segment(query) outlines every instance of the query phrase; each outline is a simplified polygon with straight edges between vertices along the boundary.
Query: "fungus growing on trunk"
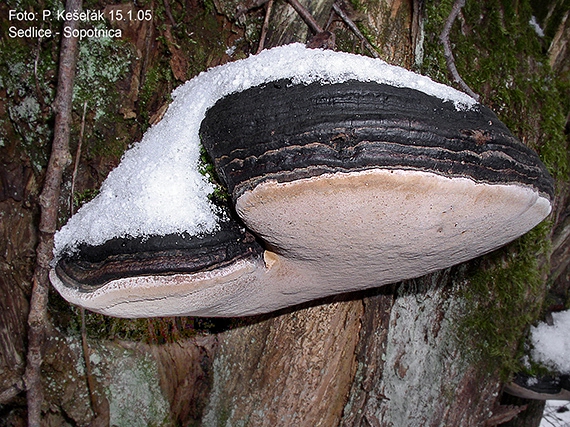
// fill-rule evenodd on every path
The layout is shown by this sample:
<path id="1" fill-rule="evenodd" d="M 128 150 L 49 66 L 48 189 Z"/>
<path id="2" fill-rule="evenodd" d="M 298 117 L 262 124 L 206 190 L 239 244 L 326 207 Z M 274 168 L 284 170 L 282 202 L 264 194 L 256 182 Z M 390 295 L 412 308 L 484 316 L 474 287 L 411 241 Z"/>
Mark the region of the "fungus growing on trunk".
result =
<path id="1" fill-rule="evenodd" d="M 517 141 L 491 111 L 463 94 L 424 77 L 374 59 L 289 44 L 203 73 L 178 90 L 169 112 L 122 161 L 103 186 L 100 196 L 80 210 L 56 236 L 56 263 L 51 273 L 52 283 L 68 301 L 112 316 L 139 317 L 182 315 L 237 316 L 268 312 L 331 295 L 375 287 L 419 276 L 472 259 L 500 247 L 530 230 L 549 214 L 554 183 L 535 153 Z M 213 160 L 215 169 L 231 196 L 233 214 L 220 214 L 206 199 L 211 188 L 204 178 L 185 170 L 197 165 L 199 138 Z"/>

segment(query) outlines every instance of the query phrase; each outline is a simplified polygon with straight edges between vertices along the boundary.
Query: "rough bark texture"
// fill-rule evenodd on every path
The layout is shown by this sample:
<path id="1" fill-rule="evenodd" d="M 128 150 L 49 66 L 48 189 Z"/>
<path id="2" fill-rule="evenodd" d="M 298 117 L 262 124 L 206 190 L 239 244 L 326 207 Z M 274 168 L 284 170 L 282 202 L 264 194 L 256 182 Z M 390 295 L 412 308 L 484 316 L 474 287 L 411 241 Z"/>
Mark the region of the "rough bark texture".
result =
<path id="1" fill-rule="evenodd" d="M 558 179 L 552 222 L 552 258 L 540 256 L 544 269 L 538 290 L 531 291 L 530 279 L 506 268 L 522 258 L 535 258 L 536 245 L 515 244 L 488 257 L 427 276 L 377 290 L 316 303 L 263 317 L 212 322 L 206 319 L 156 319 L 128 322 L 87 314 L 88 337 L 96 394 L 104 394 L 109 404 L 109 425 L 214 426 L 472 426 L 495 425 L 538 426 L 542 404 L 501 398 L 501 381 L 495 365 L 514 354 L 524 330 L 503 341 L 500 355 L 485 353 L 492 366 L 477 356 L 476 342 L 504 336 L 507 324 L 471 325 L 468 336 L 459 321 L 486 304 L 499 306 L 513 299 L 499 296 L 497 284 L 520 280 L 516 296 L 527 305 L 507 312 L 506 320 L 524 311 L 538 313 L 547 280 L 553 283 L 550 293 L 560 305 L 568 298 L 570 217 L 567 177 L 563 171 L 568 135 L 561 134 L 559 160 L 548 163 Z M 77 195 L 86 198 L 97 187 L 128 145 L 139 139 L 144 128 L 161 117 L 173 86 L 205 69 L 254 52 L 265 13 L 263 5 L 227 0 L 202 3 L 191 0 L 169 1 L 140 6 L 154 9 L 154 21 L 118 21 L 108 25 L 122 30 L 128 49 L 118 43 L 104 49 L 92 39 L 83 43 L 87 52 L 80 60 L 82 73 L 94 67 L 107 78 L 121 62 L 128 64 L 113 80 L 80 80 L 73 126 L 79 126 L 85 93 L 89 93 L 86 134 L 77 182 Z M 22 379 L 25 364 L 27 319 L 38 230 L 39 183 L 43 182 L 51 134 L 40 129 L 54 129 L 47 106 L 53 101 L 59 40 L 3 40 L 0 67 L 5 88 L 0 88 L 0 116 L 10 118 L 1 122 L 0 179 L 0 426 L 25 425 L 26 407 Z M 532 98 L 552 99 L 539 88 L 505 99 L 495 94 L 516 80 L 516 71 L 499 82 L 469 78 L 489 56 L 499 56 L 501 67 L 491 67 L 493 75 L 502 72 L 506 51 L 497 52 L 482 42 L 478 34 L 496 44 L 504 34 L 515 42 L 508 16 L 527 13 L 528 1 L 468 0 L 450 33 L 459 73 L 497 114 L 514 109 L 530 126 L 510 130 L 552 160 L 551 135 L 537 118 L 553 115 L 524 109 Z M 341 7 L 363 31 L 385 61 L 410 68 L 440 63 L 433 75 L 445 81 L 445 58 L 436 59 L 429 42 L 438 38 L 452 5 L 452 1 L 385 0 L 347 3 Z M 77 324 L 78 314 L 52 293 L 49 308 L 50 327 L 44 349 L 42 426 L 89 425 L 96 420 L 90 405 Z M 540 42 L 558 76 L 568 75 L 568 18 L 561 1 L 552 1 L 539 18 L 547 34 Z M 265 46 L 309 39 L 310 31 L 287 2 L 274 1 Z M 335 18 L 328 29 L 335 32 L 339 49 L 366 53 L 366 49 L 340 19 Z M 325 28 L 333 1 L 300 1 Z M 111 5 L 95 2 L 93 9 L 121 11 L 138 10 L 134 3 Z M 486 36 L 487 20 L 498 15 L 498 35 Z M 464 291 L 482 285 L 484 298 L 469 300 Z M 551 127 L 563 127 L 570 108 L 566 103 L 563 115 Z M 474 56 L 457 48 L 472 45 L 482 54 Z M 37 98 L 37 116 L 23 108 Z M 10 2 L 1 4 L 2 17 L 17 5 Z M 533 61 L 520 56 L 514 69 L 522 68 Z M 21 0 L 17 3 L 39 13 L 37 4 Z M 104 87 L 104 98 L 96 98 L 98 87 Z M 235 18 L 240 5 L 249 11 Z M 22 81 L 10 81 L 10 72 Z"/>
<path id="2" fill-rule="evenodd" d="M 545 403 L 544 401 L 530 400 L 518 398 L 507 394 L 504 394 L 501 400 L 501 404 L 509 406 L 513 405 L 516 407 L 522 407 L 526 405 L 526 409 L 522 414 L 515 417 L 502 424 L 501 427 L 535 427 L 539 425 L 543 415 Z"/>
<path id="3" fill-rule="evenodd" d="M 229 331 L 220 335 L 220 348 L 213 365 L 214 381 L 208 406 L 203 419 L 204 425 L 245 425 L 268 426 L 282 425 L 311 426 L 337 426 L 341 418 L 355 368 L 355 350 L 357 345 L 363 308 L 361 300 L 314 306 Z"/>
<path id="4" fill-rule="evenodd" d="M 386 322 L 361 334 L 360 345 L 376 350 L 375 358 L 360 360 L 361 376 L 355 377 L 343 425 L 348 426 L 363 425 L 363 419 L 371 425 L 396 425 L 455 426 L 482 425 L 487 418 L 493 400 L 485 397 L 496 395 L 499 385 L 465 361 L 465 355 L 457 348 L 453 330 L 454 317 L 459 301 L 454 295 L 453 280 L 449 270 L 399 285 L 392 301 L 387 300 L 386 296 L 365 299 L 365 307 L 370 307 L 376 323 Z M 372 309 L 379 303 L 379 311 Z"/>
<path id="5" fill-rule="evenodd" d="M 19 203 L 11 199 L 7 199 L 0 202 L 3 215 L 0 224 L 1 237 L 0 242 L 2 255 L 0 266 L 1 270 L 0 277 L 0 367 L 0 386 L 3 393 L 0 404 L 8 402 L 24 389 L 21 379 L 25 366 L 26 323 L 31 286 L 32 266 L 36 237 L 35 230 L 33 226 L 34 212 L 31 208 L 25 208 Z M 24 184 L 19 188 L 24 195 Z"/>
<path id="6" fill-rule="evenodd" d="M 313 33 L 306 23 L 302 20 L 289 3 L 285 2 L 276 2 L 270 20 L 270 27 L 265 44 L 265 48 L 296 42 L 306 43 L 311 37 Z M 323 27 L 329 16 L 333 2 L 332 0 L 311 0 L 307 2 L 302 2 L 302 4 Z"/>

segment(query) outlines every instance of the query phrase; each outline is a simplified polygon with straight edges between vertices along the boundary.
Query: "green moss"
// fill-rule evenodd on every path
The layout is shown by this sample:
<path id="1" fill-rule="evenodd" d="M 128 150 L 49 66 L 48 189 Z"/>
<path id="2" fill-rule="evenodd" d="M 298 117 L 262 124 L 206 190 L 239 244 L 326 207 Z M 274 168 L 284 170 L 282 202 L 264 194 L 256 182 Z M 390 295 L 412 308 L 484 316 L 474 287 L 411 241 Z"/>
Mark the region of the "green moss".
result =
<path id="1" fill-rule="evenodd" d="M 211 15 L 215 13 L 216 11 L 216 9 L 215 4 L 213 0 L 203 0 L 204 9 L 206 14 Z"/>
<path id="2" fill-rule="evenodd" d="M 350 3 L 355 10 L 364 14 L 368 14 L 370 12 L 371 8 L 372 10 L 382 5 L 381 1 L 375 0 L 350 0 Z"/>
<path id="3" fill-rule="evenodd" d="M 203 12 L 195 14 L 190 21 L 189 25 L 192 30 L 192 36 L 188 38 L 187 42 L 184 47 L 187 51 L 191 60 L 189 64 L 188 77 L 192 77 L 211 66 L 215 58 L 220 58 L 227 48 L 226 41 L 229 36 L 229 31 L 222 26 L 212 6 L 206 8 Z"/>
<path id="4" fill-rule="evenodd" d="M 216 172 L 215 167 L 213 162 L 202 145 L 200 145 L 200 160 L 198 165 L 198 169 L 201 174 L 207 178 L 210 183 L 214 186 L 214 191 L 209 195 L 209 199 L 217 206 L 223 207 L 227 206 L 231 198 L 226 187 L 222 183 Z"/>
<path id="5" fill-rule="evenodd" d="M 138 342 L 153 344 L 161 344 L 177 342 L 203 334 L 209 334 L 225 329 L 227 321 L 223 319 L 212 319 L 189 317 L 174 317 L 130 319 L 115 318 L 85 310 L 85 326 L 88 338 L 96 340 L 114 340 Z M 49 293 L 49 304 L 52 321 L 60 330 L 66 331 L 69 336 L 81 336 L 81 308 L 68 304 L 57 292 L 53 291 Z"/>
<path id="6" fill-rule="evenodd" d="M 46 41 L 45 45 L 47 49 L 30 46 L 27 39 L 11 38 L 5 37 L 0 40 L 0 87 L 4 89 L 2 98 L 5 114 L 0 114 L 0 139 L 4 145 L 16 144 L 20 152 L 28 158 L 36 173 L 40 173 L 47 165 L 48 155 L 48 148 L 52 138 L 52 128 L 53 114 L 50 108 L 55 95 L 56 58 L 48 47 L 56 45 L 54 40 Z"/>
<path id="7" fill-rule="evenodd" d="M 80 43 L 76 75 L 74 85 L 73 101 L 75 105 L 80 107 L 87 101 L 90 110 L 93 114 L 93 119 L 97 121 L 102 119 L 111 113 L 117 113 L 117 111 L 109 111 L 121 103 L 115 86 L 117 82 L 127 76 L 133 57 L 130 47 L 125 43 L 119 40 L 101 37 L 102 38 L 87 38 Z M 102 28 L 106 28 L 106 23 L 102 23 Z"/>
<path id="8" fill-rule="evenodd" d="M 118 89 L 122 82 L 129 79 L 134 56 L 130 46 L 121 40 L 108 38 L 89 38 L 80 43 L 76 76 L 74 84 L 73 105 L 76 118 L 75 124 L 75 134 L 78 135 L 84 103 L 87 103 L 87 114 L 84 139 L 84 147 L 85 155 L 89 158 L 97 156 L 120 157 L 126 148 L 132 141 L 132 131 L 128 120 L 124 118 L 122 110 L 125 93 Z"/>
<path id="9" fill-rule="evenodd" d="M 533 13 L 529 1 L 490 0 L 483 5 L 479 2 L 468 2 L 463 10 L 465 20 L 463 33 L 458 20 L 454 26 L 451 36 L 457 68 L 461 76 L 472 89 L 482 97 L 481 101 L 492 109 L 517 137 L 538 152 L 549 171 L 557 179 L 564 180 L 568 178 L 569 166 L 567 143 L 564 128 L 568 105 L 567 94 L 568 89 L 550 69 L 540 39 L 528 23 Z M 453 2 L 449 0 L 427 4 L 425 59 L 422 72 L 441 82 L 450 84 L 442 47 L 438 39 Z"/>
<path id="10" fill-rule="evenodd" d="M 97 196 L 100 190 L 94 189 L 87 189 L 80 192 L 74 192 L 73 197 L 74 211 L 76 211 L 84 204 L 90 201 Z"/>
<path id="11" fill-rule="evenodd" d="M 341 51 L 353 53 L 368 56 L 372 56 L 371 52 L 368 50 L 360 40 L 352 31 L 344 30 L 344 31 L 335 31 L 337 49 Z M 377 50 L 375 37 L 369 27 L 363 21 L 357 21 L 355 24 L 363 35 L 373 48 Z"/>
<path id="12" fill-rule="evenodd" d="M 566 94 L 569 88 L 549 67 L 541 40 L 528 23 L 533 13 L 529 1 L 492 0 L 485 2 L 468 2 L 462 11 L 462 19 L 454 24 L 450 37 L 459 74 L 474 91 L 481 95 L 481 102 L 490 107 L 520 140 L 537 151 L 550 172 L 557 181 L 567 180 L 569 171 L 568 141 L 564 131 L 566 113 L 570 107 Z M 545 274 L 548 267 L 550 223 L 546 221 L 510 245 L 472 263 L 460 292 L 464 302 L 464 309 L 457 323 L 458 336 L 463 346 L 478 362 L 486 364 L 490 373 L 498 370 L 504 379 L 512 372 L 522 369 L 521 360 L 524 350 L 524 337 L 530 325 L 538 319 L 546 291 Z M 453 4 L 452 0 L 426 2 L 426 32 L 424 61 L 421 71 L 439 82 L 451 84 L 439 36 Z"/>
<path id="13" fill-rule="evenodd" d="M 201 334 L 208 334 L 217 329 L 217 325 L 208 319 L 189 317 L 174 317 L 135 319 L 123 319 L 106 316 L 88 311 L 86 311 L 85 316 L 87 334 L 89 338 L 103 340 L 115 340 L 139 342 L 154 344 L 162 344 L 175 342 L 194 337 Z M 64 328 L 72 335 L 79 336 L 81 329 L 80 308 L 66 304 L 58 295 L 50 294 L 50 305 L 56 315 L 54 319 L 55 323 Z"/>
<path id="14" fill-rule="evenodd" d="M 498 370 L 503 378 L 515 371 L 522 369 L 521 360 L 524 350 L 522 338 L 528 331 L 529 326 L 539 317 L 545 290 L 544 281 L 546 264 L 541 264 L 549 252 L 549 239 L 550 223 L 544 222 L 507 247 L 478 260 L 473 266 L 473 271 L 467 273 L 467 278 L 459 293 L 464 302 L 464 311 L 458 321 L 458 336 L 462 345 L 476 362 L 485 364 L 490 372 Z"/>
<path id="15" fill-rule="evenodd" d="M 139 93 L 139 105 L 138 120 L 144 132 L 150 125 L 151 112 L 156 111 L 163 105 L 171 101 L 170 95 L 174 80 L 170 67 L 167 61 L 161 61 L 149 69 L 145 76 L 143 84 Z"/>

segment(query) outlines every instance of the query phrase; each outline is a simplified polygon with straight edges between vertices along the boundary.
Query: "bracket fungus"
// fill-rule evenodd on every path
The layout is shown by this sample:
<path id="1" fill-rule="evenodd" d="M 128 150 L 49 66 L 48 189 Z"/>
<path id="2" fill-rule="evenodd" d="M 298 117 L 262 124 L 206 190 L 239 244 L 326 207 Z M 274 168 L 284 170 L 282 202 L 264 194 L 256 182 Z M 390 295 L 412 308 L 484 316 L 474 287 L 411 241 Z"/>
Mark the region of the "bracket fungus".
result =
<path id="1" fill-rule="evenodd" d="M 268 312 L 331 295 L 375 287 L 419 276 L 472 259 L 500 247 L 532 229 L 550 213 L 554 183 L 536 154 L 517 140 L 489 109 L 479 104 L 465 94 L 383 61 L 344 53 L 311 49 L 295 44 L 277 48 L 204 72 L 173 93 L 175 99 L 162 122 L 150 129 L 141 142 L 125 154 L 120 165 L 109 176 L 98 197 L 85 206 L 57 233 L 54 266 L 50 275 L 53 285 L 68 301 L 111 316 L 134 317 L 185 315 L 212 316 L 240 316 Z M 205 147 L 232 199 L 229 213 L 222 212 L 207 200 L 212 187 L 197 171 L 200 142 Z"/>

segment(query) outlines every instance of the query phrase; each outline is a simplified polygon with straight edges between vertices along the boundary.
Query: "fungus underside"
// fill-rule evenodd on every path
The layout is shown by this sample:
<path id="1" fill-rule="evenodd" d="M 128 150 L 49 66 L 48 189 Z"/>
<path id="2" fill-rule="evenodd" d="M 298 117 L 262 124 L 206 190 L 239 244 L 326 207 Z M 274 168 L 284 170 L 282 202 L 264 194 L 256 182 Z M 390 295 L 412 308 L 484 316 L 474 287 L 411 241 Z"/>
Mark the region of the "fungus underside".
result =
<path id="1" fill-rule="evenodd" d="M 539 147 L 542 158 L 551 172 L 560 179 L 560 173 L 564 172 L 564 160 L 564 151 L 565 139 L 563 134 L 556 129 L 556 123 L 551 123 L 554 132 L 559 132 L 554 138 L 544 138 L 544 144 L 540 147 Z M 433 77 L 440 81 L 446 81 L 445 72 L 445 62 L 437 61 L 433 61 L 433 57 L 429 57 L 431 51 L 432 56 L 439 48 L 439 46 L 429 46 L 429 39 L 426 51 L 426 68 L 425 72 L 432 73 L 441 65 L 440 72 L 436 72 Z M 520 136 L 525 122 L 524 117 L 518 117 L 516 112 L 512 112 L 507 109 L 498 112 L 500 116 L 509 126 L 513 126 L 513 130 Z M 539 108 L 542 112 L 541 116 L 545 119 L 547 125 L 548 125 L 547 114 L 544 112 L 549 108 L 555 111 L 559 114 L 561 110 L 556 99 L 552 99 L 548 97 L 543 97 L 544 109 Z M 462 44 L 471 49 L 480 49 L 479 44 L 479 40 L 475 41 L 472 36 L 470 36 L 463 39 Z M 436 5 L 432 8 L 428 7 L 428 23 L 426 29 L 429 34 L 430 19 L 436 14 L 437 10 Z M 533 276 L 536 272 L 532 263 L 525 264 L 529 277 Z M 541 77 L 542 80 L 534 81 L 529 84 L 534 85 L 539 85 L 547 81 L 548 73 Z M 502 61 L 505 54 L 505 50 L 494 47 L 492 51 L 501 52 L 501 58 L 495 58 L 495 61 Z M 509 89 L 505 88 L 504 89 L 502 84 L 497 83 L 489 85 L 494 89 L 498 86 L 501 87 L 496 91 L 501 92 Z M 470 56 L 466 54 L 457 59 L 459 62 L 462 58 L 466 61 Z M 499 99 L 501 99 L 502 94 L 489 94 L 489 98 L 495 96 Z M 443 6 L 442 19 L 444 19 L 447 13 L 447 9 Z M 489 279 L 483 278 L 484 274 L 481 272 L 481 279 L 477 279 L 483 283 Z M 543 238 L 546 238 L 547 232 L 542 231 L 538 234 Z M 475 12 L 468 8 L 467 19 Z M 127 323 L 131 321 L 112 319 L 112 321 Z M 533 111 L 531 107 L 526 109 L 526 115 Z M 481 318 L 486 319 L 488 315 L 481 312 Z M 437 39 L 438 31 L 436 27 L 433 33 Z M 523 97 L 518 102 L 526 102 L 527 98 Z M 466 71 L 461 71 L 466 74 L 466 79 L 470 72 Z M 90 314 L 90 316 L 96 316 L 100 318 L 104 316 Z M 511 251 L 512 249 L 501 250 L 500 252 Z M 488 288 L 485 289 L 480 292 L 489 292 Z M 516 123 L 512 124 L 512 121 L 516 121 L 518 119 L 518 124 Z M 544 153 L 548 153 L 550 151 L 553 153 L 545 155 Z M 477 299 L 476 295 L 470 298 Z M 503 345 L 499 343 L 498 347 L 502 347 Z M 457 36 L 458 31 L 455 31 L 455 36 Z M 533 88 L 531 87 L 526 90 L 533 90 Z M 521 18 L 521 22 L 523 22 L 525 18 Z M 461 70 L 461 64 L 457 65 Z M 527 252 L 524 248 L 520 250 Z M 437 54 L 441 56 L 441 51 Z M 491 77 L 496 76 L 491 73 Z M 521 240 L 525 240 L 528 238 L 526 237 Z M 140 327 L 144 328 L 143 323 Z M 472 7 L 476 7 L 476 5 L 471 5 Z M 557 88 L 558 95 L 560 92 Z M 462 67 L 466 67 L 464 63 Z M 475 72 L 475 70 L 471 70 L 471 72 Z M 478 289 L 477 285 L 474 289 Z M 516 326 L 515 330 L 519 330 Z M 546 129 L 548 127 L 543 125 Z M 488 258 L 491 259 L 492 255 Z M 447 2 L 451 4 L 453 2 Z M 531 36 L 528 33 L 527 36 Z M 464 53 L 466 50 L 462 50 Z M 499 79 L 498 75 L 496 78 Z"/>

